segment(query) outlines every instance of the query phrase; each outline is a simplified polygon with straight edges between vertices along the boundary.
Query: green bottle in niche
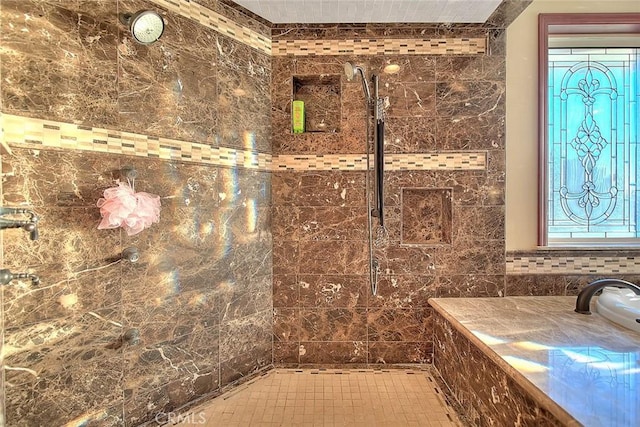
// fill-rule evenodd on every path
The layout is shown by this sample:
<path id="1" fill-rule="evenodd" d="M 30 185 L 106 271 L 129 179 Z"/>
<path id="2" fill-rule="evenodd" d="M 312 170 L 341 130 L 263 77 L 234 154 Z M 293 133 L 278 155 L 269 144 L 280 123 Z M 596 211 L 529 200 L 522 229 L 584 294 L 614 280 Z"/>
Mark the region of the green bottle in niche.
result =
<path id="1" fill-rule="evenodd" d="M 293 133 L 305 133 L 305 117 L 304 102 L 300 100 L 294 100 L 292 106 L 292 123 Z"/>

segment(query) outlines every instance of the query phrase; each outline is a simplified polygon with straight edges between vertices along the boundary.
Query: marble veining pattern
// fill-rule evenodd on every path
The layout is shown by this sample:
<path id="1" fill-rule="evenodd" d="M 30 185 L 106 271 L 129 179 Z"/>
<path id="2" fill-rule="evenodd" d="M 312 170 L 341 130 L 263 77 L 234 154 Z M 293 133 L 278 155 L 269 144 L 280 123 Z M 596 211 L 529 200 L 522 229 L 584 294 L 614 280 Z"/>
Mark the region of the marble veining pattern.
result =
<path id="1" fill-rule="evenodd" d="M 271 41 L 270 37 L 245 26 L 230 19 L 196 2 L 188 0 L 149 0 L 150 2 L 155 3 L 175 13 L 195 21 L 206 27 L 213 29 L 258 50 L 268 54 L 271 54 Z"/>
<path id="2" fill-rule="evenodd" d="M 514 381 L 536 404 L 553 415 L 560 425 L 599 425 L 631 427 L 637 425 L 639 420 L 638 389 L 640 385 L 640 373 L 637 368 L 640 357 L 640 338 L 637 334 L 608 321 L 596 313 L 586 316 L 574 312 L 575 297 L 508 297 L 504 298 L 489 298 L 433 299 L 429 301 L 444 322 L 440 322 L 442 342 L 437 345 L 458 345 L 465 339 L 471 343 L 468 351 L 478 359 L 486 357 L 507 375 L 507 381 Z M 507 414 L 490 406 L 503 406 L 501 395 L 495 395 L 492 390 L 491 396 L 477 396 L 485 402 L 475 408 L 487 422 L 491 420 L 509 423 L 516 418 L 499 418 Z M 445 371 L 455 367 L 445 352 L 447 347 L 441 347 L 443 359 L 436 355 L 436 367 Z M 532 410 L 516 406 L 509 416 L 526 419 L 524 413 Z M 486 390 L 488 381 L 494 388 L 493 379 L 486 378 L 481 385 Z M 469 356 L 463 353 L 455 356 L 465 358 Z M 449 384 L 455 388 L 462 384 Z M 536 416 L 530 412 L 527 416 Z"/>

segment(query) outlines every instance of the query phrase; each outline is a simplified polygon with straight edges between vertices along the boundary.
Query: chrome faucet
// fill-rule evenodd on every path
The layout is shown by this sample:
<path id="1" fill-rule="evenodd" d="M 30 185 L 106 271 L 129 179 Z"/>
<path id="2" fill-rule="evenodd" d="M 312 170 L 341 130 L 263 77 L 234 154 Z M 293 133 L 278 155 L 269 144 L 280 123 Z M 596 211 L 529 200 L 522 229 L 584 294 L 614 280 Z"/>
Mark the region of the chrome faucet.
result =
<path id="1" fill-rule="evenodd" d="M 624 280 L 612 278 L 607 278 L 594 281 L 584 287 L 580 292 L 577 298 L 575 312 L 582 314 L 591 314 L 590 309 L 590 303 L 593 296 L 602 289 L 609 286 L 621 288 L 627 288 L 632 290 L 635 294 L 640 295 L 640 286 L 636 285 L 635 284 Z"/>
<path id="2" fill-rule="evenodd" d="M 4 285 L 8 284 L 13 280 L 18 279 L 22 279 L 26 278 L 31 280 L 33 286 L 39 286 L 40 280 L 38 276 L 34 274 L 26 273 L 13 273 L 7 269 L 0 269 L 0 285 Z"/>
<path id="3" fill-rule="evenodd" d="M 15 228 L 22 228 L 30 233 L 30 240 L 37 240 L 39 236 L 37 225 L 39 218 L 33 211 L 27 209 L 19 208 L 0 207 L 0 229 Z M 3 218 L 8 215 L 21 215 L 19 214 L 29 215 L 29 220 L 22 220 L 11 218 Z"/>

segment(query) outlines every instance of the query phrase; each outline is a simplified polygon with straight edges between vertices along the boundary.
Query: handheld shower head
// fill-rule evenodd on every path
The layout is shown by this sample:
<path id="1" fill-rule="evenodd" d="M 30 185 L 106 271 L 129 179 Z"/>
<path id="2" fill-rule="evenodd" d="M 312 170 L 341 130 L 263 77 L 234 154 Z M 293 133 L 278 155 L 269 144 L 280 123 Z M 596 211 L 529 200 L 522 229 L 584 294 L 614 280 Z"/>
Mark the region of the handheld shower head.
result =
<path id="1" fill-rule="evenodd" d="M 363 68 L 357 65 L 355 65 L 349 62 L 344 62 L 344 72 L 346 77 L 348 81 L 353 81 L 357 73 L 361 74 L 363 90 L 366 96 L 367 102 L 371 103 L 371 95 L 367 80 Z"/>

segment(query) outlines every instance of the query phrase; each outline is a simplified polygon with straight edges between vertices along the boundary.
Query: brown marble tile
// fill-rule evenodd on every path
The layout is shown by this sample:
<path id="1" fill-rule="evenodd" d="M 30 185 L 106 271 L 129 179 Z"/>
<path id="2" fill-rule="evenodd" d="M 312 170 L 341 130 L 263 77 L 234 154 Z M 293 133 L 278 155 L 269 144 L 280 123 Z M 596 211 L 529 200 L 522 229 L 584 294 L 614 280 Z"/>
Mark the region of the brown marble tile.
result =
<path id="1" fill-rule="evenodd" d="M 122 334 L 121 317 L 118 307 L 111 307 L 78 315 L 25 326 L 6 324 L 4 349 L 5 375 L 6 382 L 15 386 L 26 384 L 34 385 L 40 377 L 50 377 L 72 372 L 92 378 L 96 369 L 106 369 L 115 372 L 120 371 L 122 351 L 107 347 Z"/>
<path id="2" fill-rule="evenodd" d="M 256 314 L 272 308 L 272 297 L 273 293 L 272 284 L 272 278 L 270 274 L 262 276 L 253 276 L 244 280 L 232 282 L 218 288 L 221 312 L 220 314 L 222 322 L 234 319 L 237 319 Z"/>
<path id="3" fill-rule="evenodd" d="M 38 227 L 39 231 L 39 239 L 31 242 L 27 233 L 21 229 L 12 229 L 4 230 L 4 262 L 6 267 L 16 271 L 42 264 L 63 264 L 67 266 L 78 266 L 90 261 L 98 266 L 115 255 L 120 253 L 120 229 L 102 230 L 96 229 L 101 219 L 99 208 L 54 208 L 44 207 L 33 209 L 39 217 Z M 73 271 L 75 267 L 64 267 L 68 271 Z"/>
<path id="4" fill-rule="evenodd" d="M 198 328 L 185 335 L 166 341 L 153 344 L 142 343 L 125 348 L 123 370 L 125 379 L 124 384 L 125 393 L 129 390 L 152 390 L 176 380 L 198 377 L 201 375 L 210 376 L 212 372 L 217 374 L 219 350 L 219 327 L 215 326 L 206 328 Z M 216 374 L 212 379 L 211 388 L 218 388 L 218 379 Z"/>
<path id="5" fill-rule="evenodd" d="M 370 342 L 368 350 L 368 364 L 395 364 L 416 363 L 420 364 L 431 363 L 432 345 L 430 342 Z"/>
<path id="6" fill-rule="evenodd" d="M 248 74 L 224 67 L 220 67 L 218 74 L 217 96 L 218 102 L 217 112 L 218 116 L 218 133 L 220 145 L 248 150 L 269 151 L 271 132 L 270 120 L 271 116 L 270 88 L 269 87 L 270 75 L 259 76 Z"/>
<path id="7" fill-rule="evenodd" d="M 169 205 L 206 208 L 218 206 L 219 197 L 219 178 L 224 170 L 210 166 L 155 159 L 126 157 L 121 159 L 121 166 L 122 170 L 134 169 L 137 175 L 134 183 L 136 191 L 141 191 L 157 195 L 161 197 L 163 207 Z"/>
<path id="8" fill-rule="evenodd" d="M 437 116 L 442 117 L 481 115 L 490 113 L 503 115 L 505 111 L 505 93 L 504 82 L 498 81 L 472 81 L 456 80 L 458 81 L 441 82 L 437 83 L 435 88 L 436 98 L 436 104 Z"/>
<path id="9" fill-rule="evenodd" d="M 465 410 L 465 417 L 474 425 L 509 425 L 519 420 L 531 425 L 550 426 L 563 425 L 549 411 L 541 407 L 516 383 L 480 350 L 459 333 L 439 314 L 435 314 L 435 331 L 434 335 L 435 345 L 434 364 L 442 377 Z"/>
<path id="10" fill-rule="evenodd" d="M 273 275 L 293 275 L 298 274 L 300 250 L 299 252 L 298 242 L 275 239 L 273 245 Z"/>
<path id="11" fill-rule="evenodd" d="M 119 121 L 121 129 L 151 135 L 205 143 L 215 145 L 217 108 L 216 50 L 208 49 L 216 33 L 184 17 L 164 12 L 163 17 L 166 21 L 165 32 L 159 41 L 151 45 L 141 45 L 133 42 L 127 33 L 119 43 L 118 99 Z M 123 10 L 137 10 L 146 8 L 137 0 L 128 0 L 119 5 Z"/>
<path id="12" fill-rule="evenodd" d="M 61 425 L 60 423 L 75 423 L 82 422 L 88 425 L 106 427 L 123 426 L 122 399 L 122 374 L 118 371 L 119 365 L 100 363 L 95 364 L 86 370 L 67 370 L 57 375 L 39 378 L 34 384 L 6 385 L 6 425 L 19 426 L 50 425 Z M 66 402 L 62 406 L 61 401 Z"/>
<path id="13" fill-rule="evenodd" d="M 124 426 L 136 426 L 148 421 L 155 422 L 157 414 L 159 422 L 164 422 L 167 414 L 181 407 L 189 402 L 205 396 L 215 394 L 218 375 L 218 372 L 203 372 L 183 379 L 173 381 L 161 387 L 150 391 L 143 389 L 127 389 L 124 393 Z"/>
<path id="14" fill-rule="evenodd" d="M 409 153 L 432 152 L 436 147 L 436 123 L 432 117 L 389 117 L 385 123 L 385 152 L 390 153 Z"/>
<path id="15" fill-rule="evenodd" d="M 74 265 L 72 271 L 66 270 L 67 266 L 60 264 L 47 264 L 35 266 L 33 270 L 40 279 L 40 283 L 37 287 L 33 287 L 30 280 L 24 280 L 14 281 L 3 289 L 3 307 L 6 325 L 13 327 L 23 326 L 69 316 L 76 316 L 86 312 L 93 311 L 120 304 L 121 300 L 121 266 L 117 264 L 110 266 L 106 263 L 102 265 Z"/>
<path id="16" fill-rule="evenodd" d="M 490 149 L 504 149 L 505 129 L 505 117 L 495 114 L 487 114 L 481 116 L 457 117 L 441 117 L 437 118 L 435 124 L 437 137 L 435 143 L 432 148 L 444 150 L 467 150 Z"/>
<path id="17" fill-rule="evenodd" d="M 412 83 L 399 82 L 386 84 L 380 91 L 380 95 L 384 97 L 388 96 L 390 105 L 386 112 L 389 117 L 431 117 L 435 116 L 436 108 L 436 85 L 433 83 Z"/>
<path id="18" fill-rule="evenodd" d="M 352 342 L 300 342 L 299 357 L 301 364 L 318 364 L 322 365 L 331 364 L 362 364 L 366 363 L 366 344 L 362 341 L 356 341 Z"/>
<path id="19" fill-rule="evenodd" d="M 300 340 L 301 332 L 301 319 L 300 310 L 296 308 L 274 308 L 273 317 L 273 335 L 274 343 L 296 343 Z"/>
<path id="20" fill-rule="evenodd" d="M 65 2 L 32 0 L 26 1 L 11 0 L 3 3 L 2 14 L 2 43 L 5 49 L 0 58 L 2 75 L 12 84 L 2 86 L 2 111 L 55 120 L 74 121 L 90 125 L 112 126 L 117 123 L 116 56 L 117 26 L 112 18 L 112 12 L 116 6 L 116 0 L 106 0 L 98 3 L 84 1 Z"/>
<path id="21" fill-rule="evenodd" d="M 503 0 L 493 13 L 489 17 L 486 22 L 486 26 L 493 26 L 501 28 L 505 28 L 513 22 L 532 2 L 528 0 Z"/>
<path id="22" fill-rule="evenodd" d="M 471 207 L 461 206 L 456 209 L 456 215 L 454 219 L 453 238 L 456 241 L 475 240 L 505 240 L 505 216 L 504 207 L 500 206 L 494 207 Z"/>
<path id="23" fill-rule="evenodd" d="M 366 341 L 367 329 L 366 314 L 365 309 L 345 309 L 339 308 L 324 309 L 304 308 L 300 310 L 301 326 L 301 332 L 300 341 Z"/>
<path id="24" fill-rule="evenodd" d="M 225 386 L 265 367 L 272 363 L 272 329 L 272 309 L 251 316 L 222 323 L 220 331 L 220 358 L 221 386 Z"/>
<path id="25" fill-rule="evenodd" d="M 468 56 L 459 55 L 455 56 L 445 56 L 437 58 L 436 77 L 437 81 L 466 80 L 480 81 L 483 80 L 504 80 L 505 76 L 505 61 L 504 57 L 498 57 L 483 55 L 472 55 Z"/>
<path id="26" fill-rule="evenodd" d="M 277 172 L 272 174 L 272 201 L 275 206 L 289 205 L 304 206 L 338 206 L 343 207 L 366 206 L 364 173 L 358 172 L 332 172 L 319 171 L 302 173 L 292 172 Z"/>
<path id="27" fill-rule="evenodd" d="M 219 304 L 217 300 L 217 292 L 203 290 L 180 293 L 174 296 L 170 294 L 162 295 L 158 292 L 141 293 L 127 289 L 123 293 L 123 319 L 125 327 L 138 329 L 140 336 L 140 345 L 149 345 L 174 339 L 205 329 L 219 325 Z"/>
<path id="28" fill-rule="evenodd" d="M 470 274 L 468 275 L 454 274 L 439 277 L 438 286 L 436 293 L 438 297 L 501 297 L 505 295 L 504 276 L 498 275 Z"/>
<path id="29" fill-rule="evenodd" d="M 216 12 L 237 24 L 252 30 L 267 37 L 270 37 L 271 31 L 270 29 L 271 23 L 265 19 L 253 13 L 230 0 L 199 0 L 198 3 Z"/>
<path id="30" fill-rule="evenodd" d="M 300 346 L 298 342 L 282 342 L 274 341 L 273 363 L 277 366 L 287 366 L 291 365 L 297 368 L 299 361 Z"/>
<path id="31" fill-rule="evenodd" d="M 444 248 L 436 248 L 436 268 L 440 271 L 463 271 L 469 274 L 497 274 L 501 275 L 505 273 L 504 250 L 504 241 L 500 240 L 488 241 L 474 241 L 456 242 L 450 249 Z"/>
<path id="32" fill-rule="evenodd" d="M 287 206 L 279 207 L 275 206 L 273 210 L 274 221 L 273 226 L 275 235 L 293 240 L 305 241 L 314 240 L 364 240 L 366 236 L 366 208 L 362 207 L 355 208 L 345 207 L 291 207 Z"/>
<path id="33" fill-rule="evenodd" d="M 299 258 L 301 261 L 298 268 L 300 274 L 356 274 L 354 275 L 366 274 L 368 270 L 368 259 L 367 246 L 364 241 L 305 241 L 299 243 Z"/>
<path id="34" fill-rule="evenodd" d="M 430 308 L 419 308 L 417 309 L 369 309 L 367 314 L 368 336 L 368 341 L 426 341 L 430 339 L 431 327 L 431 318 L 432 314 Z"/>
<path id="35" fill-rule="evenodd" d="M 416 274 L 406 275 L 382 275 L 379 280 L 378 284 L 377 295 L 368 295 L 368 307 L 378 307 L 388 309 L 428 307 L 428 298 L 436 296 L 437 286 L 437 281 L 435 276 L 421 275 L 418 271 Z"/>
<path id="36" fill-rule="evenodd" d="M 436 71 L 439 65 L 439 59 L 433 56 L 425 55 L 385 55 L 381 56 L 371 56 L 366 58 L 371 68 L 369 72 L 379 76 L 379 82 L 382 87 L 387 84 L 400 82 L 409 83 L 431 82 L 435 81 Z M 400 66 L 399 72 L 391 74 L 385 72 L 384 67 L 390 64 L 395 64 Z"/>
<path id="37" fill-rule="evenodd" d="M 115 186 L 115 180 L 121 177 L 119 173 L 121 158 L 113 155 L 70 151 L 33 150 L 29 149 L 13 148 L 12 155 L 3 156 L 3 206 L 60 207 L 95 207 L 98 199 L 102 197 L 105 189 Z"/>
<path id="38" fill-rule="evenodd" d="M 538 296 L 549 295 L 554 295 L 558 296 L 565 295 L 565 291 L 567 284 L 564 276 L 560 275 L 507 275 L 505 278 L 505 296 L 519 296 L 534 295 Z"/>
<path id="39" fill-rule="evenodd" d="M 321 308 L 335 308 L 339 307 L 351 309 L 355 307 L 365 307 L 369 290 L 368 276 L 342 275 L 324 275 L 302 275 L 298 276 L 298 284 L 300 296 L 300 306 L 311 308 L 316 307 Z"/>
<path id="40" fill-rule="evenodd" d="M 380 268 L 383 273 L 392 275 L 411 274 L 429 275 L 434 273 L 433 263 L 435 265 L 434 248 L 422 247 L 401 247 L 397 245 L 391 245 L 388 247 L 377 251 L 376 256 L 380 263 Z"/>
<path id="41" fill-rule="evenodd" d="M 275 308 L 294 307 L 298 307 L 299 305 L 300 286 L 297 279 L 297 275 L 291 274 L 285 275 L 279 274 L 273 276 L 273 305 Z"/>

